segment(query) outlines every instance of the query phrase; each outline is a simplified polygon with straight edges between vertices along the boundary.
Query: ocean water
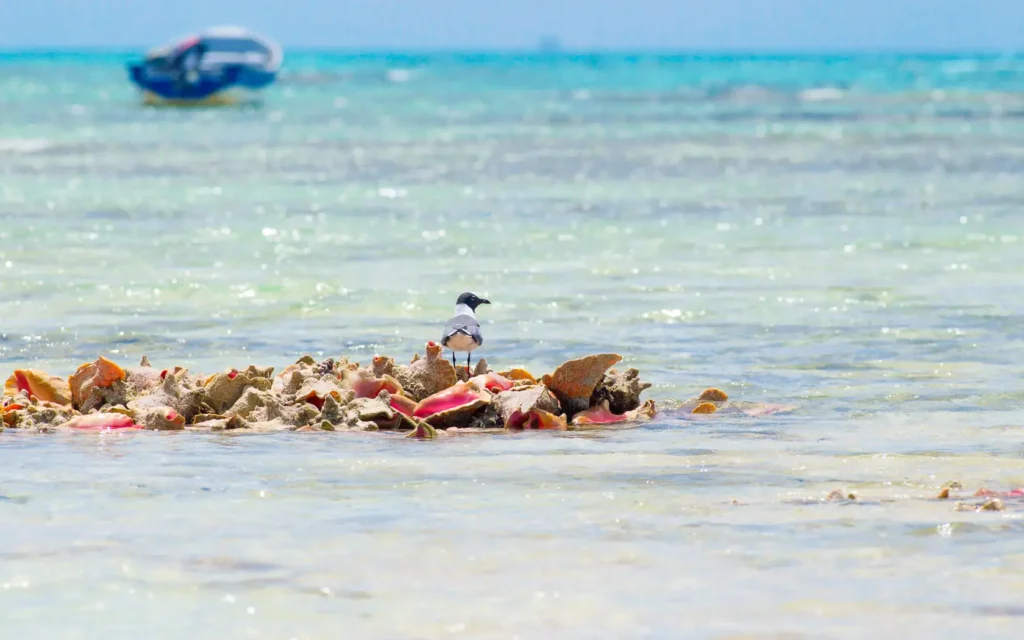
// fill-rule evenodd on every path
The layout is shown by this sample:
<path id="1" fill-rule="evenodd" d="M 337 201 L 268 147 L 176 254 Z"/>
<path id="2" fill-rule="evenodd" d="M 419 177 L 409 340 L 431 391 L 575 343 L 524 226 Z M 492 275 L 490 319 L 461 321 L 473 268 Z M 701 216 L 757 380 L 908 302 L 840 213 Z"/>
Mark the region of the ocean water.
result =
<path id="1" fill-rule="evenodd" d="M 438 334 L 460 291 L 485 294 L 483 356 L 496 368 L 520 364 L 539 374 L 583 353 L 616 351 L 654 385 L 648 392 L 666 412 L 638 429 L 472 437 L 416 442 L 363 434 L 0 434 L 0 613 L 6 638 L 495 638 L 690 637 L 709 638 L 1016 637 L 1024 612 L 1024 503 L 1008 497 L 1002 512 L 956 511 L 981 486 L 1003 491 L 1024 485 L 1024 415 L 1019 377 L 1024 356 L 1024 58 L 991 56 L 733 56 L 289 53 L 281 80 L 257 109 L 183 110 L 143 108 L 125 77 L 126 54 L 10 52 L 0 54 L 0 373 L 29 366 L 63 374 L 98 355 L 208 371 L 254 363 L 282 368 L 302 354 L 409 357 Z M 737 401 L 793 405 L 791 412 L 758 417 L 728 413 L 696 419 L 670 409 L 709 385 L 723 388 Z M 933 499 L 947 480 L 962 484 L 951 500 Z M 827 500 L 834 489 L 858 499 Z"/>

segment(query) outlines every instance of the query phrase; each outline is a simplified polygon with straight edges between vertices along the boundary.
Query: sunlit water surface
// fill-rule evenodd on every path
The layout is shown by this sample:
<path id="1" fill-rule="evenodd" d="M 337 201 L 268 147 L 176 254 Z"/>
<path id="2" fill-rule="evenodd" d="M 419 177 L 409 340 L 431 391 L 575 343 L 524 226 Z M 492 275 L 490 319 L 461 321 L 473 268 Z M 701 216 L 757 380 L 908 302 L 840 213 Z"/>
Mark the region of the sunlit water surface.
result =
<path id="1" fill-rule="evenodd" d="M 365 434 L 0 434 L 0 613 L 5 637 L 61 638 L 612 637 L 1014 637 L 1024 614 L 1024 505 L 1007 498 L 1005 512 L 955 511 L 956 500 L 932 500 L 944 481 L 959 480 L 961 501 L 982 486 L 1004 491 L 1024 484 L 1020 366 L 1024 353 L 1024 218 L 1024 60 L 1011 58 L 718 58 L 594 56 L 341 56 L 291 55 L 283 78 L 257 110 L 141 109 L 116 55 L 0 54 L 0 362 L 66 374 L 95 355 L 210 371 L 252 363 L 284 366 L 302 354 L 409 357 L 438 333 L 461 290 L 485 294 L 483 355 L 495 368 L 522 364 L 538 374 L 585 352 L 616 351 L 655 385 L 648 393 L 667 409 L 713 384 L 740 401 L 793 404 L 793 412 L 761 417 L 724 414 L 699 419 L 670 412 L 639 428 L 606 432 L 466 437 L 423 443 Z M 825 500 L 836 489 L 858 500 Z"/>

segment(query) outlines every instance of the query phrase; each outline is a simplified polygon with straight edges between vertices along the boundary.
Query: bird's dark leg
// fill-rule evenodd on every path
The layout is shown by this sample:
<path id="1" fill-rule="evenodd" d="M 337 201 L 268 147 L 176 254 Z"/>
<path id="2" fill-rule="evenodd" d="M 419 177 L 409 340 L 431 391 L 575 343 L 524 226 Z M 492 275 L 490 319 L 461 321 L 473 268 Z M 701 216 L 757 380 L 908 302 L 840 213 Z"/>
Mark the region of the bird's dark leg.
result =
<path id="1" fill-rule="evenodd" d="M 467 352 L 467 377 L 471 376 L 470 370 L 471 352 Z"/>
<path id="2" fill-rule="evenodd" d="M 453 366 L 456 370 L 457 373 L 457 369 L 456 354 L 454 350 L 452 352 L 453 362 Z"/>

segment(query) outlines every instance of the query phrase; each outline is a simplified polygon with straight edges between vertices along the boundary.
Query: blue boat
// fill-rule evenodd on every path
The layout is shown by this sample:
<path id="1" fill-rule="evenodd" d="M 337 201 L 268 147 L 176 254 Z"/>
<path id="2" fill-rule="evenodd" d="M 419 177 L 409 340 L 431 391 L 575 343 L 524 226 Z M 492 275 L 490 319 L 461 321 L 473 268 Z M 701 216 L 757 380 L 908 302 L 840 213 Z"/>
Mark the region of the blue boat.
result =
<path id="1" fill-rule="evenodd" d="M 143 61 L 128 65 L 130 79 L 141 90 L 144 103 L 154 105 L 191 106 L 236 104 L 257 101 L 261 92 L 275 81 L 283 58 L 281 48 L 273 41 L 239 27 L 224 26 L 189 35 L 169 45 L 149 51 Z"/>

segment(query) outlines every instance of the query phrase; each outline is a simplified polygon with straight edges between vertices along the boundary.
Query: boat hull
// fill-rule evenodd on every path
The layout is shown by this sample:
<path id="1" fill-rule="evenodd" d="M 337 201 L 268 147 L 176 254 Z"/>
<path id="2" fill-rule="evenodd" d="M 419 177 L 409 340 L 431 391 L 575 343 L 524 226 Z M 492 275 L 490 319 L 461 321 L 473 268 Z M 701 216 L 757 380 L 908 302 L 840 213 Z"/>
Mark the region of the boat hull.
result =
<path id="1" fill-rule="evenodd" d="M 262 92 L 276 80 L 276 73 L 258 72 L 243 68 L 232 68 L 216 74 L 198 76 L 191 82 L 184 82 L 177 80 L 169 74 L 149 71 L 142 65 L 135 64 L 129 66 L 129 76 L 134 85 L 141 91 L 144 104 L 166 106 L 228 106 L 259 101 Z"/>

